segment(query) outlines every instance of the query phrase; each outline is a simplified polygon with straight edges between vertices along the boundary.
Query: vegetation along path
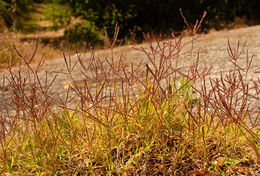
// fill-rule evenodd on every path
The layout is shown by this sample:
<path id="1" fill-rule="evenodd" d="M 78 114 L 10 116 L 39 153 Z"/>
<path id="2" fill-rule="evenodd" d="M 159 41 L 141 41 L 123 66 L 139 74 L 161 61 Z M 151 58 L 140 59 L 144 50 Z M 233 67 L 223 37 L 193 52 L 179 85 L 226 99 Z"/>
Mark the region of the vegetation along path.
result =
<path id="1" fill-rule="evenodd" d="M 249 52 L 249 56 L 253 55 L 253 61 L 251 66 L 251 70 L 248 74 L 247 80 L 259 81 L 260 69 L 260 26 L 255 26 L 231 30 L 226 30 L 215 32 L 211 32 L 208 34 L 203 34 L 193 42 L 193 52 L 191 57 L 190 53 L 179 59 L 179 66 L 184 69 L 189 67 L 196 62 L 198 53 L 199 53 L 199 64 L 201 67 L 205 63 L 208 67 L 212 67 L 212 69 L 209 76 L 213 78 L 221 77 L 220 76 L 219 72 L 226 73 L 234 69 L 234 64 L 230 63 L 229 56 L 227 49 L 228 47 L 228 38 L 233 49 L 237 47 L 237 42 L 240 42 L 240 50 L 246 41 L 246 47 L 237 61 L 237 65 L 242 68 L 246 67 L 247 48 Z M 45 80 L 46 74 L 49 79 L 48 82 L 57 75 L 49 91 L 51 96 L 58 97 L 59 94 L 64 99 L 69 86 L 75 84 L 81 85 L 86 77 L 82 73 L 83 69 L 78 62 L 73 71 L 74 84 L 71 80 L 69 74 L 64 74 L 68 71 L 65 62 L 63 58 L 60 58 L 46 61 L 38 72 L 39 80 Z M 131 63 L 136 64 L 143 60 L 144 67 L 140 67 L 140 69 L 145 68 L 145 64 L 148 60 L 146 54 L 138 50 L 144 47 L 144 49 L 148 49 L 148 44 L 141 44 L 143 45 L 127 46 L 123 46 L 113 49 L 112 53 L 110 49 L 106 50 L 95 51 L 95 58 L 99 58 L 101 60 L 105 60 L 105 58 L 111 58 L 112 54 L 114 59 L 118 59 L 121 57 L 126 65 Z M 8 81 L 5 80 L 3 85 L 3 76 L 10 77 L 7 72 L 2 72 L 0 75 L 0 80 L 1 84 L 0 89 L 0 103 L 4 104 L 10 100 L 10 87 Z M 89 52 L 84 54 L 80 54 L 80 57 L 83 62 L 88 62 L 93 55 Z M 75 55 L 70 57 L 72 65 L 78 60 L 78 57 Z M 189 44 L 183 48 L 183 52 L 190 51 L 191 43 L 187 43 Z M 192 37 L 183 37 L 183 42 L 192 40 Z M 256 95 L 258 100 L 253 103 L 259 107 L 259 96 L 260 95 Z M 29 70 L 27 68 L 22 70 L 21 75 Z M 4 106 L 0 106 L 0 112 L 4 112 Z M 19 69 L 17 68 L 13 68 L 14 71 Z M 173 41 L 175 40 L 168 40 L 167 42 Z M 75 98 L 74 102 L 78 100 Z M 71 96 L 73 96 L 72 92 Z"/>
<path id="2" fill-rule="evenodd" d="M 0 157 L 0 173 L 9 173 L 15 175 L 85 175 L 89 173 L 95 175 L 117 174 L 132 175 L 215 175 L 259 175 L 260 154 L 259 149 L 259 80 L 260 68 L 260 26 L 250 27 L 227 31 L 213 32 L 209 34 L 199 36 L 178 37 L 163 41 L 151 40 L 148 34 L 145 36 L 147 43 L 142 45 L 126 46 L 71 56 L 67 55 L 62 58 L 51 60 L 47 59 L 45 63 L 36 65 L 32 62 L 34 54 L 27 59 L 21 51 L 15 50 L 24 62 L 23 66 L 8 69 L 0 75 L 1 82 L 0 95 Z"/>

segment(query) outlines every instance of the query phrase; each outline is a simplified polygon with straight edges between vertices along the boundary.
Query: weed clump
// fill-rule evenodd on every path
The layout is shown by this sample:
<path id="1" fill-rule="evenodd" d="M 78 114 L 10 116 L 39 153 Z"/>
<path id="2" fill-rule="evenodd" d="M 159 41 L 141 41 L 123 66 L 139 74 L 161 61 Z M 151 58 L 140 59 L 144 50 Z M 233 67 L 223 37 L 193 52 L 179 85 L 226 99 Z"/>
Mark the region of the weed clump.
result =
<path id="1" fill-rule="evenodd" d="M 4 80 L 9 83 L 10 99 L 1 105 L 6 108 L 6 113 L 0 113 L 1 127 L 0 146 L 0 166 L 1 174 L 64 175 L 169 175 L 231 175 L 235 173 L 248 173 L 254 170 L 259 162 L 259 122 L 253 115 L 259 116 L 259 108 L 249 103 L 249 98 L 259 100 L 259 80 L 250 84 L 246 78 L 252 61 L 251 57 L 246 57 L 246 68 L 241 67 L 236 63 L 241 51 L 239 45 L 234 49 L 229 43 L 228 48 L 230 60 L 234 65 L 234 69 L 226 74 L 221 73 L 219 79 L 209 79 L 208 84 L 206 78 L 211 68 L 205 67 L 199 69 L 199 59 L 184 72 L 178 65 L 179 59 L 183 56 L 189 57 L 192 52 L 196 33 L 201 23 L 197 23 L 192 30 L 184 17 L 186 23 L 194 36 L 190 42 L 182 43 L 183 35 L 177 38 L 172 34 L 174 40 L 165 42 L 158 39 L 154 44 L 149 34 L 143 35 L 147 41 L 149 48 L 136 48 L 146 54 L 148 62 L 125 65 L 122 58 L 116 60 L 114 57 L 102 59 L 96 59 L 94 53 L 86 60 L 78 56 L 76 64 L 72 64 L 70 57 L 64 56 L 67 72 L 73 83 L 68 88 L 64 97 L 56 98 L 49 92 L 57 74 L 49 80 L 47 75 L 43 80 L 39 75 L 42 61 L 36 67 L 30 66 L 36 51 L 27 59 L 16 50 L 28 70 L 27 75 L 22 75 L 20 71 L 14 72 L 11 66 L 8 67 L 9 75 Z M 83 83 L 79 85 L 73 75 L 74 70 L 76 65 L 80 65 L 84 79 Z M 75 93 L 79 100 L 74 108 L 70 107 L 71 97 L 71 92 Z M 187 52 L 182 49 L 188 44 L 192 44 L 191 49 Z M 120 29 L 116 27 L 114 42 Z"/>

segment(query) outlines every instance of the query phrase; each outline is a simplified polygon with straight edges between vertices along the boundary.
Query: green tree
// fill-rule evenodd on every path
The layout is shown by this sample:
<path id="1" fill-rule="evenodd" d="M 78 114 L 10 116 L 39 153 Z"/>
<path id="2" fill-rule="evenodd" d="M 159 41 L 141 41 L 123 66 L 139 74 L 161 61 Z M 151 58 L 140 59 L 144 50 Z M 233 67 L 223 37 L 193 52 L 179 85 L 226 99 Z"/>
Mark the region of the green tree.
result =
<path id="1" fill-rule="evenodd" d="M 142 38 L 142 32 L 151 32 L 158 35 L 161 32 L 168 34 L 172 29 L 177 30 L 182 30 L 184 25 L 183 20 L 179 13 L 179 8 L 182 8 L 185 17 L 195 25 L 196 19 L 200 18 L 205 9 L 208 13 L 206 20 L 208 22 L 203 25 L 204 28 L 214 27 L 218 28 L 223 27 L 222 25 L 233 21 L 237 17 L 246 17 L 246 19 L 259 21 L 260 17 L 260 6 L 258 2 L 260 0 L 239 0 L 235 1 L 231 0 L 181 0 L 183 1 L 175 0 L 165 0 L 161 1 L 155 0 L 130 0 L 126 1 L 120 0 L 68 0 L 67 2 L 73 10 L 73 15 L 87 21 L 77 25 L 76 28 L 66 33 L 71 35 L 75 33 L 79 32 L 75 40 L 94 39 L 99 37 L 98 33 L 103 33 L 105 27 L 110 38 L 112 37 L 115 25 L 117 22 L 120 28 L 119 39 L 124 39 L 130 36 L 131 32 L 134 32 L 138 38 Z M 81 39 L 80 35 L 86 36 L 82 38 Z"/>
<path id="2" fill-rule="evenodd" d="M 73 13 L 75 16 L 85 20 L 85 22 L 81 24 L 76 25 L 76 27 L 72 30 L 66 32 L 72 36 L 73 36 L 73 32 L 80 32 L 84 36 L 83 38 L 88 40 L 91 38 L 91 40 L 98 39 L 101 33 L 102 34 L 105 29 L 109 37 L 113 37 L 114 28 L 116 23 L 119 24 L 120 29 L 119 38 L 123 39 L 130 35 L 129 31 L 133 31 L 137 29 L 137 25 L 133 25 L 136 17 L 136 11 L 135 4 L 130 1 L 106 0 L 87 0 L 89 1 L 81 0 L 70 0 L 69 3 L 73 10 Z M 87 35 L 92 36 L 90 37 L 86 37 Z"/>
<path id="3" fill-rule="evenodd" d="M 11 6 L 11 2 L 0 0 L 0 13 L 1 17 L 3 20 L 6 26 L 9 28 L 11 27 L 13 22 L 11 21 L 13 21 L 11 17 L 10 6 Z"/>

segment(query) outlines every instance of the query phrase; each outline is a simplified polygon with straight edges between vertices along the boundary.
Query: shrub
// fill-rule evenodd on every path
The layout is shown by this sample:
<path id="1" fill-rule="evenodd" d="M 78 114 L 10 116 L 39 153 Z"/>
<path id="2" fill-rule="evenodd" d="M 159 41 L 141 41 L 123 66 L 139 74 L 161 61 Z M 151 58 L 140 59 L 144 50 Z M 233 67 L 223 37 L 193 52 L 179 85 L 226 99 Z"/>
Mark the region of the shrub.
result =
<path id="1" fill-rule="evenodd" d="M 52 4 L 48 4 L 47 8 L 44 9 L 44 15 L 46 20 L 50 20 L 52 23 L 52 27 L 51 25 L 50 30 L 56 30 L 60 27 L 66 27 L 70 24 L 71 18 L 71 11 L 68 7 L 59 5 L 58 3 L 50 3 Z"/>
<path id="2" fill-rule="evenodd" d="M 86 21 L 79 24 L 77 24 L 73 27 L 72 28 L 65 31 L 65 36 L 68 41 L 72 43 L 81 42 L 87 41 L 87 46 L 93 46 L 102 41 L 99 39 L 101 30 L 93 23 L 88 21 Z"/>

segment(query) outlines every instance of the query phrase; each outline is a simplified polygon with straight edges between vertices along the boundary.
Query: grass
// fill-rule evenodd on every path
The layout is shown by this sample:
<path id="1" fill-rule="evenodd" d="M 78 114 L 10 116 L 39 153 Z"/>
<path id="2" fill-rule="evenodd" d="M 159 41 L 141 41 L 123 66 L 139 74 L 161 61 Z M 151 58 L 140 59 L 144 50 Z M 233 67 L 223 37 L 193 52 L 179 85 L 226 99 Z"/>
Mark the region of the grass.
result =
<path id="1" fill-rule="evenodd" d="M 7 68 L 9 75 L 5 77 L 5 83 L 9 84 L 11 97 L 0 106 L 6 107 L 7 113 L 0 113 L 1 131 L 0 140 L 0 170 L 2 175 L 164 175 L 220 175 L 249 174 L 257 171 L 259 160 L 259 122 L 253 116 L 259 117 L 259 107 L 255 106 L 249 102 L 249 98 L 259 100 L 259 80 L 251 83 L 246 79 L 250 69 L 252 58 L 246 57 L 244 67 L 237 65 L 237 60 L 245 47 L 228 45 L 230 60 L 234 65 L 234 70 L 226 74 L 220 73 L 220 79 L 210 79 L 210 85 L 206 85 L 206 76 L 210 69 L 206 67 L 199 69 L 199 61 L 195 62 L 187 72 L 180 72 L 178 65 L 179 56 L 191 57 L 193 45 L 188 53 L 182 51 L 183 47 L 194 42 L 196 37 L 186 43 L 182 43 L 182 36 L 177 38 L 173 35 L 173 41 L 164 42 L 159 40 L 153 44 L 148 33 L 145 37 L 150 49 L 136 48 L 145 53 L 149 62 L 124 65 L 123 58 L 117 59 L 112 57 L 103 59 L 95 58 L 94 54 L 86 61 L 79 57 L 77 62 L 81 67 L 84 80 L 83 85 L 78 85 L 73 76 L 74 66 L 69 58 L 64 55 L 64 60 L 67 67 L 67 72 L 74 84 L 69 87 L 64 99 L 53 97 L 50 93 L 51 86 L 56 77 L 43 79 L 39 77 L 40 63 L 36 66 L 31 66 L 36 50 L 28 58 L 23 56 L 18 49 L 14 49 L 29 71 L 24 75 L 13 70 L 11 65 Z M 75 92 L 79 100 L 74 109 L 69 106 L 72 92 Z M 191 30 L 194 37 L 200 25 L 198 24 Z M 115 40 L 119 29 L 116 27 Z"/>
<path id="2" fill-rule="evenodd" d="M 4 70 L 1 68 L 8 66 L 8 60 L 12 57 L 12 65 L 17 66 L 22 63 L 21 59 L 14 50 L 13 43 L 21 53 L 26 53 L 26 57 L 29 57 L 33 52 L 32 48 L 34 48 L 36 43 L 39 45 L 38 50 L 33 60 L 34 64 L 40 61 L 44 54 L 45 60 L 55 59 L 61 57 L 64 51 L 74 55 L 76 50 L 79 52 L 86 52 L 90 51 L 81 45 L 83 44 L 72 44 L 67 42 L 64 33 L 66 27 L 65 23 L 64 25 L 56 24 L 56 28 L 51 15 L 50 8 L 55 8 L 48 4 L 41 4 L 33 3 L 31 7 L 29 7 L 29 12 L 23 15 L 26 17 L 17 18 L 20 21 L 18 30 L 13 32 L 6 30 L 8 29 L 3 29 L 0 34 L 0 71 Z M 61 7 L 59 6 L 57 10 L 60 11 L 66 9 L 66 7 Z M 76 18 L 71 20 L 72 25 L 77 22 L 78 22 Z M 3 22 L 2 26 L 6 26 Z"/>
<path id="3" fill-rule="evenodd" d="M 21 53 L 26 53 L 24 57 L 30 57 L 30 56 L 33 52 L 32 48 L 35 48 L 35 41 L 22 41 L 19 36 L 20 35 L 9 33 L 7 34 L 0 34 L 0 40 L 1 38 L 0 45 L 0 58 L 1 56 L 0 63 L 0 70 L 2 71 L 8 66 L 8 62 L 11 58 L 12 62 L 12 66 L 17 66 L 22 63 L 22 61 L 18 54 L 15 51 L 13 46 L 14 44 Z M 39 43 L 39 48 L 37 52 L 35 57 L 33 59 L 33 63 L 35 64 L 40 61 L 43 56 L 47 59 L 53 59 L 58 57 L 62 57 L 62 51 L 58 49 L 56 49 L 50 46 Z"/>

